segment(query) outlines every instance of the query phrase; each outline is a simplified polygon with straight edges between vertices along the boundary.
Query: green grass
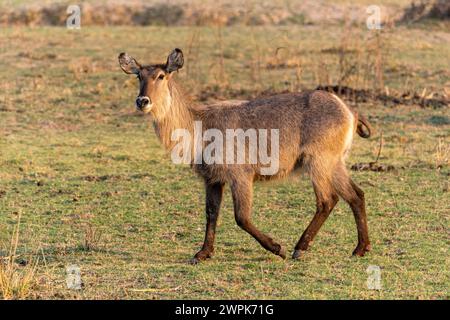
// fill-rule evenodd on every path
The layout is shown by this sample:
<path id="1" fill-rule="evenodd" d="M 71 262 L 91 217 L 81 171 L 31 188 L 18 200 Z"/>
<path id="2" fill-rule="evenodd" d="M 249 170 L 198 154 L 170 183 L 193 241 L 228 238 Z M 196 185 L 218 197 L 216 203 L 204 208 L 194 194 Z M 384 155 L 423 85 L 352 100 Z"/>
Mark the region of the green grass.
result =
<path id="1" fill-rule="evenodd" d="M 206 28 L 122 28 L 82 28 L 79 32 L 57 28 L 3 28 L 0 37 L 1 46 L 0 91 L 0 231 L 1 255 L 5 254 L 18 211 L 22 212 L 22 226 L 19 253 L 23 260 L 32 255 L 41 257 L 31 298 L 84 298 L 177 299 L 181 298 L 344 299 L 401 299 L 448 299 L 449 277 L 449 137 L 448 108 L 426 109 L 415 106 L 385 107 L 374 101 L 356 106 L 375 126 L 377 133 L 371 140 L 356 139 L 348 163 L 373 161 L 377 153 L 379 132 L 383 131 L 384 145 L 380 162 L 396 166 L 396 170 L 388 172 L 351 172 L 366 193 L 373 252 L 362 258 L 349 257 L 356 244 L 356 229 L 350 209 L 341 201 L 319 233 L 309 252 L 300 261 L 282 260 L 266 252 L 234 223 L 230 193 L 227 189 L 218 228 L 215 257 L 210 261 L 194 267 L 186 263 L 200 247 L 203 239 L 204 216 L 202 183 L 185 167 L 172 164 L 155 137 L 148 118 L 135 113 L 133 103 L 137 90 L 136 80 L 121 73 L 117 63 L 117 54 L 125 50 L 143 62 L 163 61 L 172 48 L 181 46 L 185 50 L 187 66 L 177 76 L 194 97 L 216 90 L 218 96 L 237 95 L 241 98 L 267 88 L 278 90 L 290 89 L 295 79 L 295 68 L 260 69 L 260 76 L 255 71 L 254 58 L 259 55 L 262 67 L 271 58 L 276 47 L 286 46 L 301 57 L 303 69 L 300 88 L 315 87 L 314 69 L 319 61 L 329 63 L 331 78 L 335 77 L 337 55 L 321 53 L 323 49 L 339 46 L 340 33 L 335 28 L 295 27 L 223 28 L 225 76 L 215 68 L 219 58 L 217 30 Z M 311 219 L 315 209 L 314 195 L 307 179 L 293 178 L 282 182 L 256 185 L 253 217 L 255 224 L 291 250 Z M 430 39 L 427 32 L 417 29 L 396 29 L 389 39 L 397 44 L 391 48 L 385 67 L 402 66 L 385 80 L 388 86 L 400 90 L 404 87 L 402 72 L 411 68 L 425 76 L 412 76 L 414 88 L 442 91 L 447 84 L 445 74 L 426 76 L 426 71 L 446 70 L 450 48 L 448 43 Z M 65 282 L 65 267 L 71 264 L 80 266 L 85 287 L 82 291 L 67 290 Z M 366 268 L 377 264 L 382 270 L 382 291 L 368 290 Z M 91 251 L 83 247 L 87 225 L 103 235 Z M 201 39 L 188 47 L 195 31 Z"/>

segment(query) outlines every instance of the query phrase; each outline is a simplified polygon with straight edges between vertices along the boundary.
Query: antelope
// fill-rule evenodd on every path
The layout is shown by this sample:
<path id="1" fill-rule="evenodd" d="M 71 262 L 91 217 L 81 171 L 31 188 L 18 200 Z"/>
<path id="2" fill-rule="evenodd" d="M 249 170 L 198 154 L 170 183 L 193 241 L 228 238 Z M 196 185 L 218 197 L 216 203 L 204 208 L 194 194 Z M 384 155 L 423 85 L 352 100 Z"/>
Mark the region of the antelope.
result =
<path id="1" fill-rule="evenodd" d="M 332 93 L 318 90 L 280 94 L 248 101 L 222 103 L 204 106 L 195 105 L 188 100 L 174 78 L 174 73 L 183 67 L 184 59 L 182 51 L 176 47 L 168 56 L 165 64 L 141 65 L 132 57 L 126 53 L 121 53 L 118 58 L 120 67 L 125 73 L 136 75 L 139 80 L 139 94 L 136 100 L 136 108 L 140 111 L 151 114 L 156 135 L 167 150 L 171 151 L 176 143 L 171 138 L 171 133 L 180 127 L 192 133 L 194 121 L 201 121 L 204 130 L 215 129 L 224 132 L 229 128 L 241 128 L 245 130 L 252 128 L 279 129 L 279 170 L 271 175 L 261 175 L 262 163 L 221 164 L 191 163 L 191 167 L 204 181 L 206 193 L 206 228 L 203 246 L 195 255 L 191 262 L 195 264 L 212 257 L 214 250 L 215 233 L 225 185 L 230 185 L 233 202 L 235 219 L 238 226 L 255 238 L 265 249 L 285 259 L 286 251 L 284 247 L 269 236 L 256 228 L 251 219 L 253 191 L 254 181 L 278 179 L 285 177 L 292 172 L 300 170 L 308 175 L 312 183 L 316 199 L 316 212 L 312 220 L 296 244 L 292 257 L 297 260 L 308 249 L 312 241 L 340 198 L 348 203 L 353 213 L 357 228 L 358 243 L 352 255 L 362 256 L 371 249 L 368 232 L 364 193 L 351 179 L 345 167 L 345 159 L 349 152 L 355 133 L 364 138 L 371 136 L 371 127 L 367 120 L 350 109 L 342 100 Z"/>

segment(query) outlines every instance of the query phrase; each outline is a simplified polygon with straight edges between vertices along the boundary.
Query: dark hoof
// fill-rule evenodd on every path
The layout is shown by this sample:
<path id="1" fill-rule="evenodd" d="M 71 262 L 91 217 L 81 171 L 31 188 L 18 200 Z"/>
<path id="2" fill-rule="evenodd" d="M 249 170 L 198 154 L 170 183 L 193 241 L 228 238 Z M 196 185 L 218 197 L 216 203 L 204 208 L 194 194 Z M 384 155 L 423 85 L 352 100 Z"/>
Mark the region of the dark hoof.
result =
<path id="1" fill-rule="evenodd" d="M 200 263 L 200 260 L 198 258 L 194 257 L 195 258 L 190 259 L 188 263 L 191 265 L 196 265 Z"/>
<path id="2" fill-rule="evenodd" d="M 209 259 L 212 257 L 212 253 L 210 252 L 204 251 L 200 250 L 202 251 L 197 252 L 195 256 L 190 261 L 189 260 L 190 264 L 195 265 L 201 262 L 202 261 Z"/>
<path id="3" fill-rule="evenodd" d="M 360 245 L 358 243 L 358 245 L 355 249 L 352 254 L 354 256 L 359 256 L 361 257 L 365 255 L 365 253 L 370 251 L 371 250 L 371 246 L 370 244 L 366 244 Z"/>
<path id="4" fill-rule="evenodd" d="M 296 260 L 294 259 L 299 259 L 304 253 L 305 251 L 303 250 L 297 249 L 293 252 L 292 259 Z"/>

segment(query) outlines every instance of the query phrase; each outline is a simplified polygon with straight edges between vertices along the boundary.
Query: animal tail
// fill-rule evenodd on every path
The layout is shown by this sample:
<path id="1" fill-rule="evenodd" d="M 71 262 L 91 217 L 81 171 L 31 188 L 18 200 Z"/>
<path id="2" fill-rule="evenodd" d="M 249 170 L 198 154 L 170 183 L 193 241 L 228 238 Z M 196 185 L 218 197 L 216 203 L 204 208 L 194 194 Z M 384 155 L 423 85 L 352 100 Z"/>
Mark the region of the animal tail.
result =
<path id="1" fill-rule="evenodd" d="M 359 114 L 357 114 L 357 130 L 356 130 L 359 136 L 363 138 L 368 138 L 371 136 L 372 132 L 373 131 L 371 126 L 367 119 L 363 116 Z"/>

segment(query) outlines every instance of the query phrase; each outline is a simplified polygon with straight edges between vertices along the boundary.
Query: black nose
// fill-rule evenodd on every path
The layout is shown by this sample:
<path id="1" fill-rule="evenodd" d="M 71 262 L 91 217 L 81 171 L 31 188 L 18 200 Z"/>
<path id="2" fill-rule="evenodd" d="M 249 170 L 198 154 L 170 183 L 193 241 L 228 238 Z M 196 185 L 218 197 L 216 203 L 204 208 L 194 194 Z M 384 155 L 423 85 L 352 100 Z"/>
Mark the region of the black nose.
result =
<path id="1" fill-rule="evenodd" d="M 149 104 L 150 104 L 150 99 L 147 97 L 138 97 L 136 100 L 136 106 L 141 109 L 145 107 Z"/>

